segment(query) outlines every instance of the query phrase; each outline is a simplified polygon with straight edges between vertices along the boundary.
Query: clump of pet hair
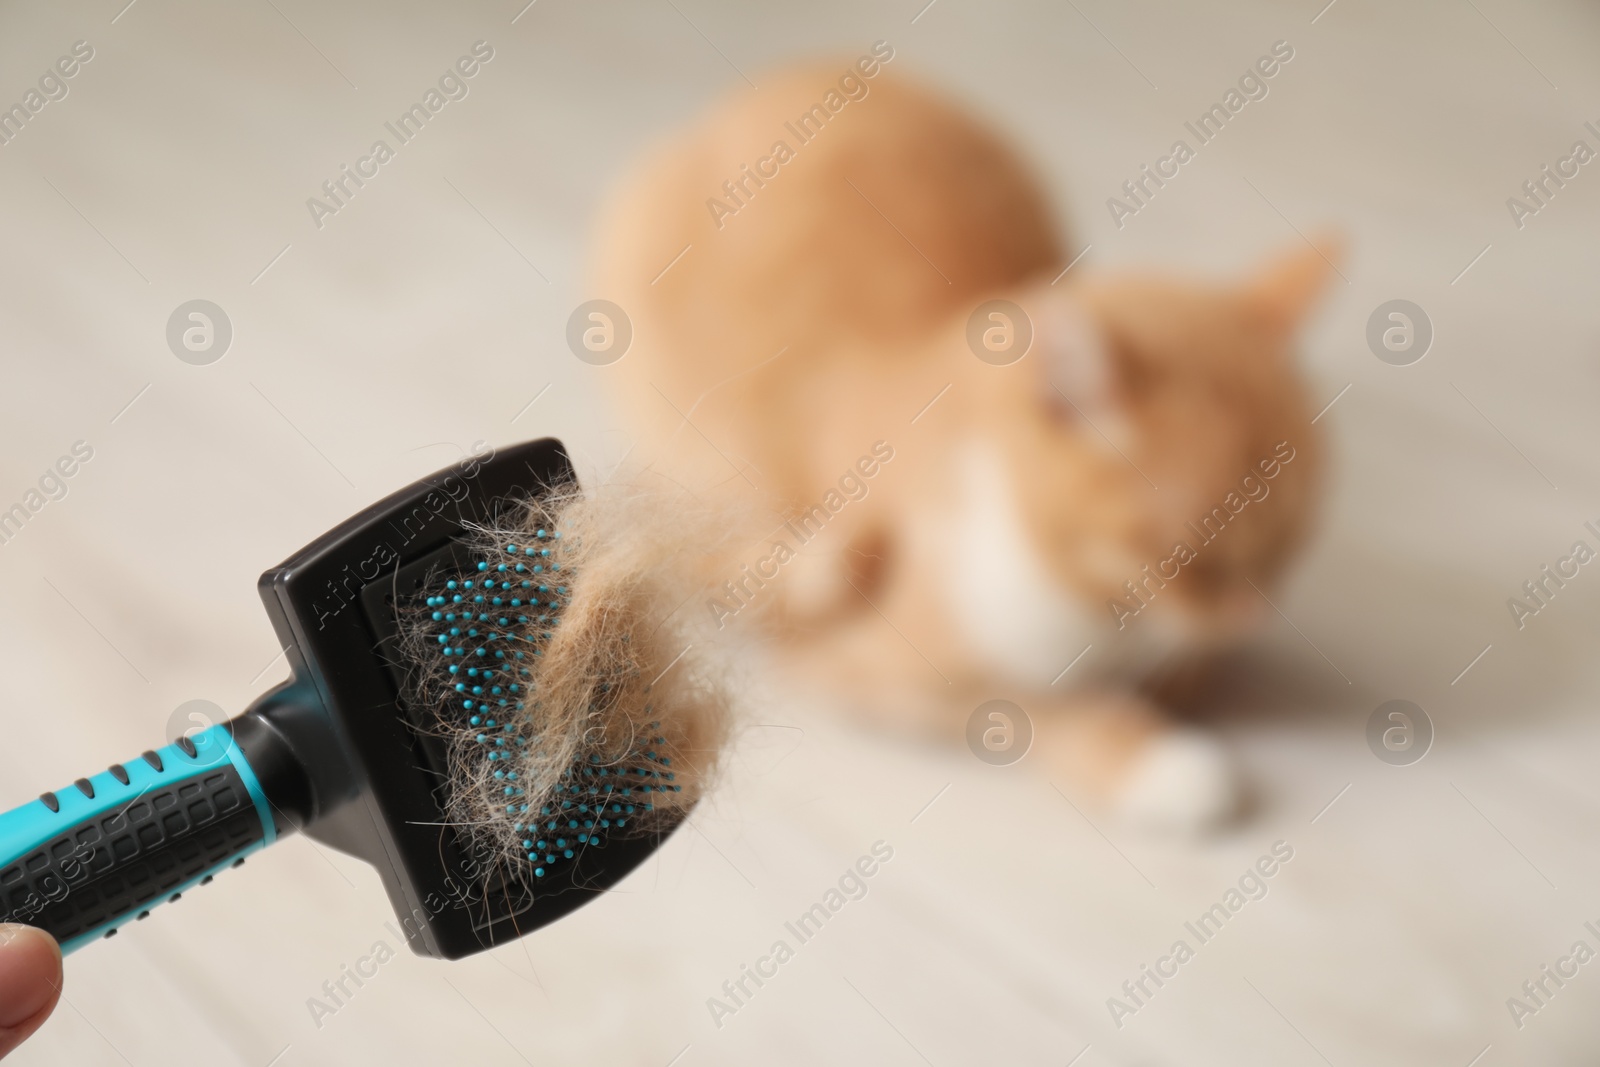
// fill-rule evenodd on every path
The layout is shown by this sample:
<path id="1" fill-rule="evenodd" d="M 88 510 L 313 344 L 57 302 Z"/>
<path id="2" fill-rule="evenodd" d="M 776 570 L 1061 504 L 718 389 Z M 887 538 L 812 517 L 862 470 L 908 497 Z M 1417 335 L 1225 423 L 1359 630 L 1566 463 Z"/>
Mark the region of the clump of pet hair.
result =
<path id="1" fill-rule="evenodd" d="M 543 587 L 536 610 L 523 607 L 527 620 L 498 628 L 511 648 L 523 650 L 521 690 L 507 708 L 492 706 L 482 715 L 512 740 L 486 759 L 484 721 L 471 726 L 458 689 L 459 679 L 439 657 L 434 614 L 419 610 L 405 628 L 409 660 L 423 665 L 413 694 L 432 714 L 450 755 L 447 813 L 475 853 L 521 862 L 527 833 L 519 819 L 536 820 L 545 806 L 558 807 L 575 783 L 608 782 L 631 789 L 632 808 L 617 834 L 647 833 L 675 825 L 709 789 L 731 725 L 729 673 L 706 638 L 696 596 L 700 568 L 720 525 L 708 509 L 665 480 L 646 481 L 642 475 L 629 483 L 610 482 L 587 492 L 568 482 L 526 501 L 494 525 L 476 528 L 469 546 L 475 560 L 538 560 Z M 508 807 L 507 780 L 522 791 Z"/>

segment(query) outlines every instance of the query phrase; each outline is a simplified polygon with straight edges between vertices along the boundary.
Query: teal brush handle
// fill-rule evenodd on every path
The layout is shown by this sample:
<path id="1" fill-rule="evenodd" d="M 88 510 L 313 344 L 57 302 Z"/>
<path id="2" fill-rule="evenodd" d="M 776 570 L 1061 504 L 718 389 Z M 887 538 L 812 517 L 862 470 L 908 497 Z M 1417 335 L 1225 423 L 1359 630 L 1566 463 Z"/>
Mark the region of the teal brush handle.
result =
<path id="1" fill-rule="evenodd" d="M 20 922 L 49 931 L 68 953 L 97 938 L 112 936 L 124 922 L 145 917 L 152 909 L 274 841 L 278 835 L 266 794 L 228 727 L 220 724 L 0 814 L 0 922 Z"/>

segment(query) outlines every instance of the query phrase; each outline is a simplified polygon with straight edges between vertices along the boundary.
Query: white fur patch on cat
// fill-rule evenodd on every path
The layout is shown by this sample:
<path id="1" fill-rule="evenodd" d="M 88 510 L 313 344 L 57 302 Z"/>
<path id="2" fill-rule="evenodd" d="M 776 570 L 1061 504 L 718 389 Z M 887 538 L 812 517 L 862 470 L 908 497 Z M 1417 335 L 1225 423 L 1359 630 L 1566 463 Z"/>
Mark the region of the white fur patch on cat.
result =
<path id="1" fill-rule="evenodd" d="M 1074 657 L 1093 641 L 1099 629 L 1078 600 L 1050 573 L 1027 529 L 1006 463 L 998 448 L 989 442 L 970 441 L 959 448 L 956 457 L 957 515 L 961 516 L 951 557 L 964 559 L 964 583 L 940 582 L 954 626 L 971 649 L 997 673 L 1017 684 L 1048 686 Z"/>
<path id="2" fill-rule="evenodd" d="M 1141 829 L 1168 833 L 1197 834 L 1224 822 L 1238 809 L 1239 793 L 1236 773 L 1223 747 L 1212 737 L 1192 729 L 1176 729 L 1154 736 L 1130 764 L 1113 800 L 1113 811 L 1120 821 Z"/>

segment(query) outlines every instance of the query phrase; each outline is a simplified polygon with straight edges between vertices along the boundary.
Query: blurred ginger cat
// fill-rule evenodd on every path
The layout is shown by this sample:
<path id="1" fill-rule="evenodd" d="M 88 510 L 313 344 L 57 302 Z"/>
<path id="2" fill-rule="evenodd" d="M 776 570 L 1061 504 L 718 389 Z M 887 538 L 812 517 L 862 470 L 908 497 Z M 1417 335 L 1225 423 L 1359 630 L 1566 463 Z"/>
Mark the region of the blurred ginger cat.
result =
<path id="1" fill-rule="evenodd" d="M 1202 731 L 1177 725 L 1140 686 L 1235 641 L 1262 615 L 1274 581 L 1307 531 L 1318 481 L 1319 448 L 1289 350 L 1293 333 L 1324 283 L 1328 261 L 1305 247 L 1234 287 L 1142 277 L 1089 279 L 1070 273 L 1043 190 L 996 135 L 940 97 L 883 71 L 894 52 L 882 44 L 855 63 L 769 74 L 649 160 L 604 214 L 594 292 L 624 307 L 634 329 L 627 357 L 606 370 L 652 463 L 699 492 L 729 492 L 771 511 L 773 532 L 739 558 L 712 559 L 707 608 L 723 626 L 748 606 L 773 626 L 781 656 L 807 680 L 831 685 L 855 709 L 901 729 L 961 738 L 975 707 L 994 697 L 1016 701 L 1034 724 L 1029 761 L 1133 822 L 1182 829 L 1212 825 L 1235 811 L 1239 792 L 1223 750 Z M 1028 332 L 1024 356 L 1003 366 L 974 354 Z M 1004 313 L 968 324 L 980 304 L 998 297 L 1024 308 L 1026 323 Z"/>

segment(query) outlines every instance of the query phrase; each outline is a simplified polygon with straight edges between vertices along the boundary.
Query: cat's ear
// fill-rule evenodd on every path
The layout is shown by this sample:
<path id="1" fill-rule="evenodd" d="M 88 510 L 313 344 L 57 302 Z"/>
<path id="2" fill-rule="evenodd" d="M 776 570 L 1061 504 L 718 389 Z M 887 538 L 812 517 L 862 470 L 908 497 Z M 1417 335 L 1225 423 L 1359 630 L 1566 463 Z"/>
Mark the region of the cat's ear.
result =
<path id="1" fill-rule="evenodd" d="M 1325 231 L 1274 258 L 1245 284 L 1245 298 L 1268 322 L 1287 333 L 1297 328 L 1332 280 L 1342 277 L 1338 265 L 1344 258 L 1344 239 L 1337 232 Z"/>
<path id="2" fill-rule="evenodd" d="M 1049 293 L 1035 304 L 1033 349 L 1038 358 L 1034 371 L 1039 392 L 1047 406 L 1060 409 L 1064 418 L 1086 418 L 1092 422 L 1114 416 L 1120 405 L 1117 394 L 1116 373 L 1108 340 L 1081 300 L 1067 294 Z"/>

